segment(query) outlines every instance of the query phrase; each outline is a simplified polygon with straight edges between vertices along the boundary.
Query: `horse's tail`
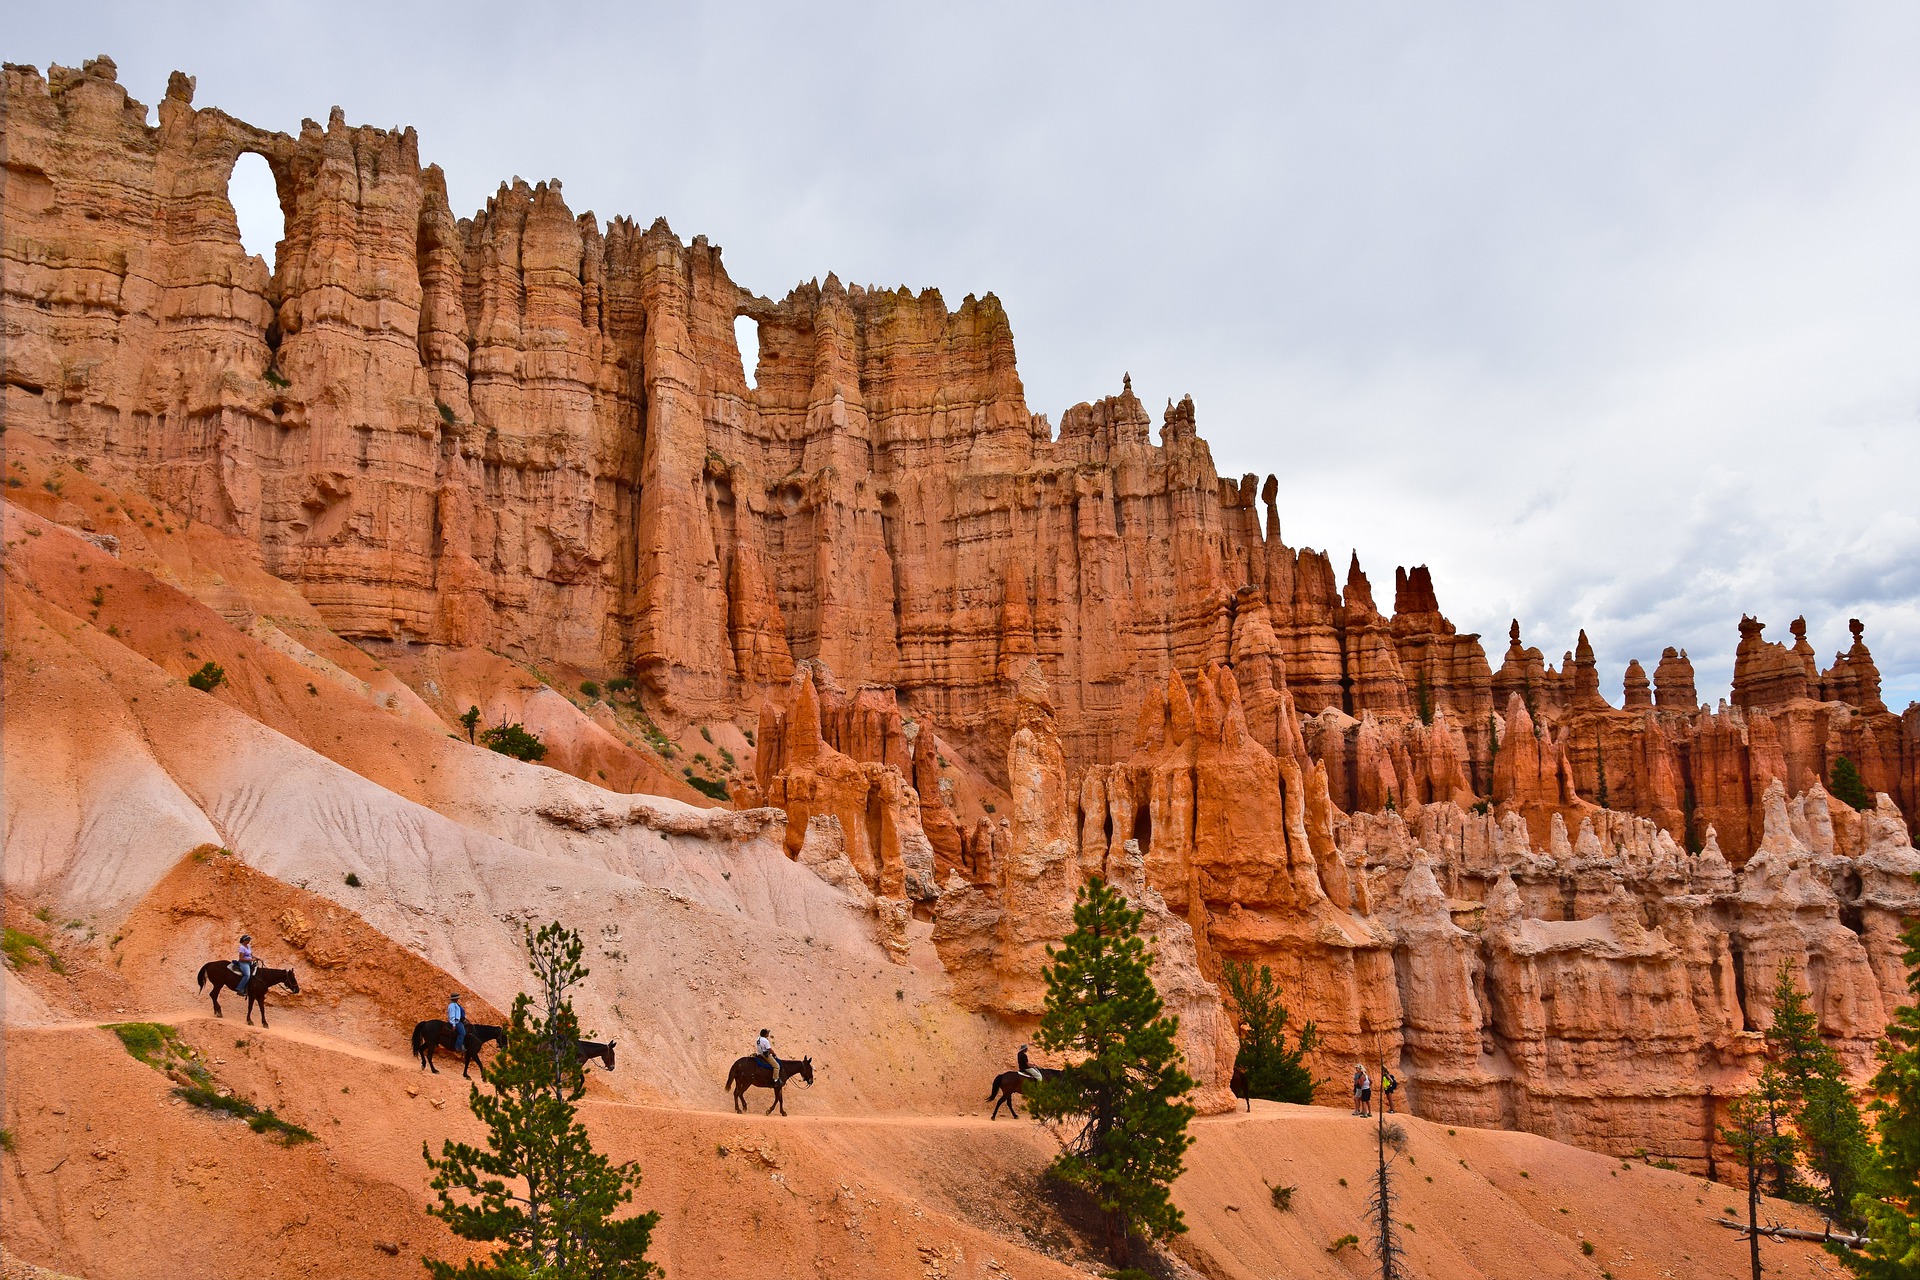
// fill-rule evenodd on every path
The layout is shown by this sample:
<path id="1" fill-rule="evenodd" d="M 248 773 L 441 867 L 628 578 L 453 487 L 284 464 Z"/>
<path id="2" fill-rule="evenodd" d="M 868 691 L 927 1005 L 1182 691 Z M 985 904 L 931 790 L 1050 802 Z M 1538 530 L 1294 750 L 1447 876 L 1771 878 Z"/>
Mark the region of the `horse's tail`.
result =
<path id="1" fill-rule="evenodd" d="M 207 981 L 207 968 L 203 965 L 196 975 L 196 992 L 203 990 Z"/>
<path id="2" fill-rule="evenodd" d="M 412 1034 L 411 1044 L 414 1054 L 418 1055 L 424 1053 L 425 1024 L 417 1024 Z"/>
<path id="3" fill-rule="evenodd" d="M 737 1062 L 730 1067 L 728 1075 L 722 1086 L 723 1092 L 730 1090 L 734 1084 L 736 1075 L 738 1071 L 738 1064 Z"/>
<path id="4" fill-rule="evenodd" d="M 988 1101 L 994 1101 L 999 1095 L 1002 1088 L 1002 1080 L 1000 1076 L 996 1076 L 993 1080 L 990 1089 Z"/>

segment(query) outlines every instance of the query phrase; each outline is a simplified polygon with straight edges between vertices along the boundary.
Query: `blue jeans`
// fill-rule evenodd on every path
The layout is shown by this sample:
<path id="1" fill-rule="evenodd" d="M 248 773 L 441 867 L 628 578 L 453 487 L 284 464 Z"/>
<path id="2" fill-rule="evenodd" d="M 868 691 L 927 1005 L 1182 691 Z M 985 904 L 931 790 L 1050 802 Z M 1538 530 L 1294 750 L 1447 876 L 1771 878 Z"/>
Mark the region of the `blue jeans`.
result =
<path id="1" fill-rule="evenodd" d="M 467 1028 L 466 1022 L 462 1018 L 455 1026 L 455 1043 L 454 1048 L 456 1052 L 464 1052 L 464 1041 Z"/>

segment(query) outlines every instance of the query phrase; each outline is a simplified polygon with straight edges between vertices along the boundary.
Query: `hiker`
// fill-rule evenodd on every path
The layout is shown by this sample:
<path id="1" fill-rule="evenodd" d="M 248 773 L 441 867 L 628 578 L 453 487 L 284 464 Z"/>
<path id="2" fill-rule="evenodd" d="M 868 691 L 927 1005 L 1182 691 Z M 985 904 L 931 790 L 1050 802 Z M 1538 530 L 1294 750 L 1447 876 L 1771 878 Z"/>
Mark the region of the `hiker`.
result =
<path id="1" fill-rule="evenodd" d="M 1352 1086 L 1354 1098 L 1354 1109 L 1352 1113 L 1356 1116 L 1371 1116 L 1370 1103 L 1372 1088 L 1371 1080 L 1363 1065 L 1356 1064 L 1353 1075 Z"/>
<path id="2" fill-rule="evenodd" d="M 464 1053 L 464 1044 L 467 1028 L 467 1018 L 458 992 L 450 994 L 447 1012 L 447 1022 L 454 1032 L 454 1053 Z"/>
<path id="3" fill-rule="evenodd" d="M 1397 1113 L 1395 1102 L 1395 1096 L 1398 1086 L 1398 1081 L 1391 1071 L 1383 1066 L 1382 1085 L 1386 1110 L 1390 1113 Z"/>
<path id="4" fill-rule="evenodd" d="M 256 967 L 256 958 L 251 944 L 252 940 L 250 934 L 242 934 L 239 940 L 237 957 L 234 967 L 239 979 L 236 992 L 244 997 Z"/>
<path id="5" fill-rule="evenodd" d="M 762 1028 L 756 1040 L 754 1056 L 768 1067 L 772 1071 L 773 1083 L 777 1086 L 780 1080 L 780 1062 L 774 1050 L 770 1029 Z"/>
<path id="6" fill-rule="evenodd" d="M 1024 1044 L 1019 1047 L 1017 1058 L 1017 1070 L 1020 1075 L 1038 1081 L 1043 1079 L 1042 1069 L 1030 1063 L 1028 1046 Z"/>

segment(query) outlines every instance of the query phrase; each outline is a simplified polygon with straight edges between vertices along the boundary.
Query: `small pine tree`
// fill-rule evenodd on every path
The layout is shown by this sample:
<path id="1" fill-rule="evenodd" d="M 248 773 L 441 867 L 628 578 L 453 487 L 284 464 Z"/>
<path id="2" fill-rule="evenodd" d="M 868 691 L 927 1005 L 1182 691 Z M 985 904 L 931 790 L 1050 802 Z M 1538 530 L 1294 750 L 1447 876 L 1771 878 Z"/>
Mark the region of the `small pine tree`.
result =
<path id="1" fill-rule="evenodd" d="M 1082 1055 L 1057 1077 L 1031 1090 L 1032 1112 L 1043 1120 L 1085 1116 L 1085 1125 L 1054 1161 L 1050 1172 L 1087 1190 L 1107 1218 L 1108 1251 L 1115 1265 L 1125 1266 L 1133 1233 L 1164 1239 L 1186 1229 L 1182 1214 L 1172 1203 L 1167 1189 L 1183 1168 L 1183 1153 L 1193 1140 L 1186 1130 L 1196 1110 L 1185 1099 L 1195 1083 L 1180 1066 L 1176 1017 L 1167 1015 L 1149 974 L 1150 957 L 1138 931 L 1144 915 L 1097 877 L 1081 887 L 1074 909 L 1075 928 L 1049 956 L 1045 1009 L 1037 1039 L 1049 1051 Z"/>
<path id="2" fill-rule="evenodd" d="M 1857 768 L 1847 756 L 1840 756 L 1835 759 L 1830 771 L 1829 790 L 1833 796 L 1857 810 L 1865 810 L 1873 807 L 1874 802 Z"/>
<path id="3" fill-rule="evenodd" d="M 482 1072 L 491 1094 L 472 1086 L 468 1106 L 488 1129 L 486 1149 L 446 1140 L 438 1159 L 422 1144 L 438 1201 L 427 1209 L 465 1239 L 504 1245 L 490 1258 L 456 1265 L 423 1258 L 432 1280 L 642 1280 L 661 1272 L 644 1258 L 658 1214 L 653 1211 L 615 1220 L 613 1213 L 629 1202 L 641 1178 L 636 1163 L 615 1164 L 596 1151 L 573 1106 L 585 1090 L 585 1076 L 575 1048 L 580 1030 L 568 993 L 587 977 L 579 935 L 551 922 L 536 935 L 528 931 L 529 966 L 540 990 L 539 1004 L 524 992 L 515 1000 L 503 1047 Z"/>
<path id="4" fill-rule="evenodd" d="M 1261 965 L 1257 973 L 1245 962 L 1229 960 L 1223 964 L 1222 979 L 1228 1000 L 1236 1011 L 1244 1031 L 1235 1069 L 1244 1074 L 1247 1097 L 1302 1104 L 1312 1103 L 1315 1082 L 1304 1060 L 1319 1042 L 1316 1024 L 1310 1019 L 1301 1028 L 1293 1046 L 1289 1049 L 1287 1029 L 1291 1014 L 1281 1001 L 1281 991 L 1268 965 Z"/>
<path id="5" fill-rule="evenodd" d="M 1596 743 L 1597 784 L 1597 803 L 1601 809 L 1610 809 L 1608 784 L 1606 773 L 1604 752 L 1600 750 Z"/>
<path id="6" fill-rule="evenodd" d="M 1798 1132 L 1809 1170 L 1821 1181 L 1818 1187 L 1806 1182 L 1795 1169 L 1771 1168 L 1775 1194 L 1822 1205 L 1836 1223 L 1856 1221 L 1851 1205 L 1857 1191 L 1866 1153 L 1865 1129 L 1841 1058 L 1819 1035 L 1818 1018 L 1799 982 L 1795 964 L 1789 959 L 1779 966 L 1772 996 L 1772 1020 L 1765 1034 L 1769 1058 L 1779 1069 L 1789 1116 Z"/>
<path id="7" fill-rule="evenodd" d="M 223 666 L 209 660 L 200 668 L 188 676 L 188 684 L 198 691 L 211 692 L 226 680 Z"/>
<path id="8" fill-rule="evenodd" d="M 1744 1169 L 1747 1183 L 1751 1270 L 1753 1280 L 1760 1280 L 1763 1271 L 1759 1249 L 1759 1209 L 1762 1181 L 1768 1169 L 1784 1165 L 1791 1167 L 1795 1162 L 1794 1140 L 1791 1135 L 1778 1132 L 1777 1118 L 1786 1108 L 1786 1090 L 1778 1069 L 1770 1063 L 1762 1070 L 1751 1093 L 1734 1101 L 1728 1109 L 1728 1123 L 1719 1131 L 1722 1140 L 1731 1146 Z"/>
<path id="9" fill-rule="evenodd" d="M 1423 724 L 1431 726 L 1433 722 L 1435 709 L 1431 688 L 1427 674 L 1423 671 L 1417 676 L 1416 687 L 1416 704 L 1419 717 Z"/>
<path id="10" fill-rule="evenodd" d="M 479 708 L 475 705 L 470 705 L 469 709 L 459 717 L 460 722 L 465 729 L 470 743 L 475 742 L 475 732 L 481 716 Z"/>
<path id="11" fill-rule="evenodd" d="M 1920 922 L 1914 922 L 1902 934 L 1909 989 L 1916 1000 L 1896 1009 L 1879 1049 L 1880 1067 L 1869 1086 L 1876 1096 L 1870 1107 L 1878 1140 L 1864 1179 L 1866 1189 L 1855 1198 L 1855 1208 L 1865 1222 L 1866 1246 L 1857 1252 L 1832 1245 L 1827 1247 L 1853 1274 L 1873 1280 L 1920 1280 Z"/>

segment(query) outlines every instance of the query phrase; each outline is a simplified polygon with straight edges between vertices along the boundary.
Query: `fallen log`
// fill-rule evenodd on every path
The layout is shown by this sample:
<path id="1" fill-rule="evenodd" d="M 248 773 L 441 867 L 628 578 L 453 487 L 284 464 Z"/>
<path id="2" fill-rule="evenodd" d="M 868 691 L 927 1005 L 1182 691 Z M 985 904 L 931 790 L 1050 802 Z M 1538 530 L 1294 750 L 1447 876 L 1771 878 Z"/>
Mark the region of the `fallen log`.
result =
<path id="1" fill-rule="evenodd" d="M 1836 1233 L 1829 1222 L 1822 1233 L 1782 1226 L 1763 1226 L 1758 1229 L 1758 1234 L 1777 1241 L 1792 1240 L 1807 1241 L 1817 1243 L 1835 1243 L 1850 1248 L 1860 1249 L 1868 1242 L 1865 1236 Z M 1745 1239 L 1749 1231 L 1748 1223 L 1717 1217 L 1708 1219 L 1723 1227 L 1739 1231 Z"/>

